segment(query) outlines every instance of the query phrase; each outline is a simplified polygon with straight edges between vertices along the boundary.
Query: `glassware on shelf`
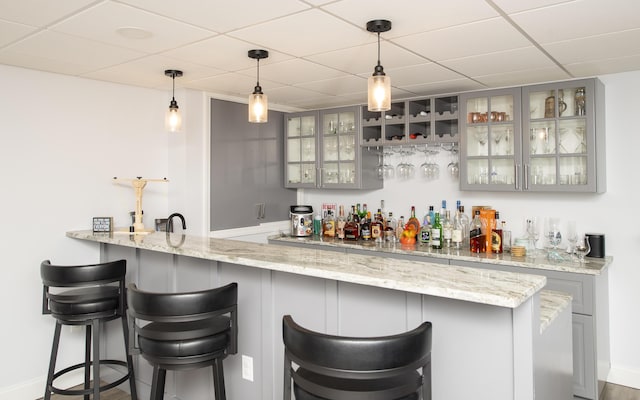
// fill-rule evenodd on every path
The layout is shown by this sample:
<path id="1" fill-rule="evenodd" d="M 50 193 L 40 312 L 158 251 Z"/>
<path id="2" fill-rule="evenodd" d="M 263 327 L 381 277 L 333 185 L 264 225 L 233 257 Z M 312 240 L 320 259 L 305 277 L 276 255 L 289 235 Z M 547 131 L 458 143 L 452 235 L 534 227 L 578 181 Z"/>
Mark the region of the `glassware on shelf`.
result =
<path id="1" fill-rule="evenodd" d="M 580 236 L 574 248 L 574 250 L 580 264 L 584 264 L 585 262 L 585 257 L 591 250 L 589 242 L 586 237 L 582 236 Z"/>
<path id="2" fill-rule="evenodd" d="M 538 227 L 536 218 L 534 217 L 526 220 L 526 228 L 527 236 L 529 243 L 528 249 L 527 250 L 527 254 L 535 257 L 539 235 Z"/>
<path id="3" fill-rule="evenodd" d="M 573 256 L 578 238 L 577 232 L 576 229 L 576 222 L 574 221 L 569 221 L 568 220 L 567 225 L 566 237 L 569 244 L 567 248 L 567 253 L 568 253 Z"/>

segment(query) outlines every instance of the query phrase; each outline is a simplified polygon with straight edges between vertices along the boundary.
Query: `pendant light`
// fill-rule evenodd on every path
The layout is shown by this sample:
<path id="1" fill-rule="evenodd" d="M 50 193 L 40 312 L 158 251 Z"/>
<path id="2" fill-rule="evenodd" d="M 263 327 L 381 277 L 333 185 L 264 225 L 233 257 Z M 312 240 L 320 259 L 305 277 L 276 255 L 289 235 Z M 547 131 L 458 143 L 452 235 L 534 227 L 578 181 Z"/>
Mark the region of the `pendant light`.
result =
<path id="1" fill-rule="evenodd" d="M 252 123 L 264 123 L 268 121 L 268 102 L 267 95 L 264 94 L 259 83 L 259 61 L 268 57 L 269 55 L 267 50 L 256 49 L 248 51 L 248 57 L 257 60 L 257 82 L 255 87 L 253 93 L 249 95 L 248 110 L 248 121 Z"/>
<path id="2" fill-rule="evenodd" d="M 368 32 L 373 32 L 378 34 L 378 58 L 377 65 L 375 66 L 373 75 L 368 78 L 368 110 L 376 112 L 387 111 L 391 109 L 391 92 L 390 77 L 386 76 L 380 61 L 380 33 L 389 31 L 391 28 L 391 22 L 387 20 L 373 20 L 366 23 L 366 27 Z"/>
<path id="3" fill-rule="evenodd" d="M 170 69 L 171 70 L 165 70 L 165 75 L 172 78 L 173 83 L 172 98 L 170 103 L 169 108 L 166 113 L 165 122 L 165 128 L 170 132 L 179 132 L 181 129 L 182 119 L 177 102 L 175 99 L 175 78 L 183 75 L 183 71 Z"/>

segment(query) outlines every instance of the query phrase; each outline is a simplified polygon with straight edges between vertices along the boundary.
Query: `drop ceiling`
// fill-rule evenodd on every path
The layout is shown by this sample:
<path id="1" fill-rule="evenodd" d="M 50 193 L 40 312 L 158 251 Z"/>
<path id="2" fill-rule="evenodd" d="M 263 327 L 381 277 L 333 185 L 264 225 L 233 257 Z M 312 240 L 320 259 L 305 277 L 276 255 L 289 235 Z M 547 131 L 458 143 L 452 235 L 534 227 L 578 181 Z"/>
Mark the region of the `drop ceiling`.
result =
<path id="1" fill-rule="evenodd" d="M 366 102 L 366 79 L 373 71 L 377 56 L 377 36 L 365 30 L 366 22 L 373 19 L 392 20 L 392 30 L 381 35 L 381 62 L 392 81 L 394 99 L 585 77 L 640 69 L 640 3 L 636 0 L 344 0 L 64 0 L 0 0 L 0 63 L 87 78 L 170 91 L 172 81 L 163 74 L 164 69 L 183 69 L 184 76 L 176 79 L 176 86 L 202 90 L 216 95 L 246 98 L 256 84 L 256 62 L 246 56 L 249 49 L 269 49 L 270 57 L 260 62 L 260 83 L 272 103 L 291 109 L 312 109 Z"/>

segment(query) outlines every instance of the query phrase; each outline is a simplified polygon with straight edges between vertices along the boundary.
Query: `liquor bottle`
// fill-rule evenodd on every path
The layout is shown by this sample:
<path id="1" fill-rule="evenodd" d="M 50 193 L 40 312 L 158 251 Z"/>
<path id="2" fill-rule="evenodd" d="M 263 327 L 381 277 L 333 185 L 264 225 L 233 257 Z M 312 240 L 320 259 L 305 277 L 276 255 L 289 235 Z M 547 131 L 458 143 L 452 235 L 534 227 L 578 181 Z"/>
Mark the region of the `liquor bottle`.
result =
<path id="1" fill-rule="evenodd" d="M 359 213 L 360 207 L 359 203 L 357 206 L 358 207 L 354 209 L 352 205 L 352 214 L 351 218 L 358 226 L 359 229 L 360 219 Z"/>
<path id="2" fill-rule="evenodd" d="M 452 236 L 453 224 L 451 220 L 450 211 L 446 210 L 444 218 L 445 219 L 441 222 L 442 226 L 442 238 L 443 242 L 442 245 L 446 248 L 452 247 Z"/>
<path id="3" fill-rule="evenodd" d="M 408 221 L 407 220 L 407 225 L 413 226 L 414 231 L 415 231 L 417 235 L 420 231 L 420 224 L 419 220 L 416 216 L 415 210 L 415 206 L 411 206 L 411 215 Z"/>
<path id="4" fill-rule="evenodd" d="M 404 216 L 400 216 L 396 228 L 395 233 L 397 240 L 398 242 L 402 236 L 405 226 L 404 220 Z"/>
<path id="5" fill-rule="evenodd" d="M 368 212 L 367 208 L 367 204 L 365 203 L 363 203 L 363 208 L 360 210 L 359 215 L 361 220 L 362 220 L 367 217 Z"/>
<path id="6" fill-rule="evenodd" d="M 397 241 L 396 234 L 397 221 L 396 220 L 393 216 L 393 212 L 389 212 L 386 223 L 385 227 L 384 232 L 385 241 L 393 243 Z"/>
<path id="7" fill-rule="evenodd" d="M 431 233 L 430 238 L 430 244 L 433 249 L 442 249 L 443 234 L 442 225 L 440 221 L 440 213 L 435 213 L 434 221 L 433 221 Z"/>
<path id="8" fill-rule="evenodd" d="M 379 209 L 374 219 L 370 222 L 371 228 L 371 239 L 377 242 L 383 242 L 384 228 L 382 221 L 382 215 L 380 209 Z"/>
<path id="9" fill-rule="evenodd" d="M 388 215 L 385 209 L 385 204 L 384 200 L 381 200 L 380 208 L 379 210 L 381 214 L 382 222 L 383 226 L 386 227 L 386 222 L 387 224 Z"/>
<path id="10" fill-rule="evenodd" d="M 470 221 L 469 217 L 465 214 L 464 206 L 460 205 L 458 209 L 459 211 L 459 217 L 461 221 L 461 225 L 463 226 L 463 238 L 462 242 L 464 247 L 468 248 L 469 246 Z"/>
<path id="11" fill-rule="evenodd" d="M 447 208 L 446 200 L 442 200 L 441 204 L 441 208 L 440 213 L 441 221 L 445 216 Z"/>
<path id="12" fill-rule="evenodd" d="M 470 251 L 473 253 L 481 253 L 485 251 L 485 236 L 482 232 L 482 223 L 480 219 L 480 211 L 476 210 L 474 218 L 471 222 L 469 235 L 470 239 Z"/>
<path id="13" fill-rule="evenodd" d="M 322 234 L 322 219 L 319 211 L 318 211 L 315 216 L 313 222 L 313 234 L 316 236 L 321 236 Z"/>
<path id="14" fill-rule="evenodd" d="M 336 224 L 336 235 L 338 239 L 344 239 L 345 237 L 345 233 L 344 229 L 347 221 L 344 215 L 344 206 L 340 204 L 339 209 L 339 215 Z"/>
<path id="15" fill-rule="evenodd" d="M 327 211 L 327 215 L 325 218 L 323 222 L 323 236 L 330 237 L 335 237 L 336 231 L 336 221 L 333 215 L 332 209 Z"/>
<path id="16" fill-rule="evenodd" d="M 371 227 L 370 218 L 370 213 L 369 213 L 363 218 L 365 219 L 361 219 L 360 232 L 360 238 L 363 240 L 368 241 L 372 239 Z"/>
<path id="17" fill-rule="evenodd" d="M 491 241 L 491 251 L 494 253 L 499 254 L 503 253 L 503 233 L 502 228 L 499 222 L 499 213 L 500 212 L 496 211 L 494 221 L 492 222 Z"/>
<path id="18" fill-rule="evenodd" d="M 463 248 L 464 232 L 466 230 L 468 230 L 468 228 L 464 226 L 461 217 L 461 213 L 459 207 L 453 220 L 452 235 L 452 248 L 459 249 Z"/>
<path id="19" fill-rule="evenodd" d="M 356 221 L 357 216 L 354 206 L 352 206 L 352 212 L 350 216 L 345 225 L 344 232 L 344 240 L 359 240 L 359 225 Z"/>
<path id="20" fill-rule="evenodd" d="M 430 238 L 431 230 L 432 226 L 428 219 L 422 226 L 418 237 L 418 241 L 421 245 L 425 246 L 429 246 L 430 244 Z"/>

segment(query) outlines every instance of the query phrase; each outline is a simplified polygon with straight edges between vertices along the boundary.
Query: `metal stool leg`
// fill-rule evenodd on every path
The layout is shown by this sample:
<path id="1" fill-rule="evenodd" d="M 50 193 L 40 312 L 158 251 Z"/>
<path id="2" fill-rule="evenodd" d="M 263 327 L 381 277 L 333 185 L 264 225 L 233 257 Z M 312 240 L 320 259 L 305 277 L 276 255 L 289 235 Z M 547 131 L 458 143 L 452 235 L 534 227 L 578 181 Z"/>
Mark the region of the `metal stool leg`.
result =
<path id="1" fill-rule="evenodd" d="M 226 400 L 225 386 L 224 379 L 223 364 L 221 358 L 216 358 L 213 365 L 213 372 L 214 386 L 215 400 Z"/>
<path id="2" fill-rule="evenodd" d="M 159 367 L 159 366 L 155 365 L 154 368 L 152 380 L 151 394 L 150 399 L 153 400 L 161 400 L 163 399 L 165 383 L 166 375 L 166 370 Z"/>
<path id="3" fill-rule="evenodd" d="M 91 353 L 92 331 L 92 325 L 85 325 L 85 354 L 84 377 L 84 389 L 87 390 L 90 388 L 90 381 L 91 377 L 90 373 L 91 369 Z M 90 395 L 85 393 L 84 400 L 90 400 Z"/>
<path id="4" fill-rule="evenodd" d="M 137 395 L 136 382 L 135 378 L 134 369 L 133 358 L 129 350 L 129 334 L 128 323 L 127 319 L 126 314 L 123 314 L 121 319 L 124 338 L 125 350 L 127 361 L 129 377 L 131 396 L 131 400 L 137 400 Z"/>
<path id="5" fill-rule="evenodd" d="M 99 320 L 94 319 L 92 322 L 93 338 L 93 377 L 94 375 L 93 383 L 94 391 L 93 396 L 93 400 L 100 400 L 100 325 L 101 325 Z"/>
<path id="6" fill-rule="evenodd" d="M 55 367 L 59 345 L 59 342 L 61 330 L 61 325 L 57 320 L 56 322 L 53 341 L 49 367 L 44 397 L 44 400 L 51 400 L 51 391 L 53 380 L 53 376 L 55 372 Z"/>

